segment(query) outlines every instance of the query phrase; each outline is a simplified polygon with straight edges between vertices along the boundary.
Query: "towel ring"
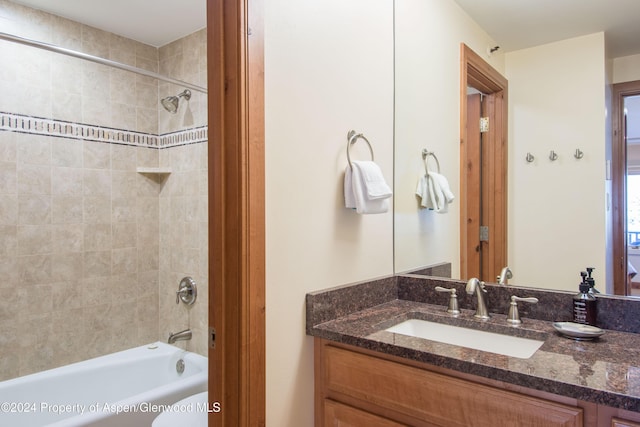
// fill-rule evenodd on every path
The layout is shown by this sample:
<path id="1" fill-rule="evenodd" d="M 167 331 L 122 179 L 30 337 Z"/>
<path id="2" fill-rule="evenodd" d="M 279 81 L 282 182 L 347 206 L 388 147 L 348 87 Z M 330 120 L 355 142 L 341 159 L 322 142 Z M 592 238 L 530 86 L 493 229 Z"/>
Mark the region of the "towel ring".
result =
<path id="1" fill-rule="evenodd" d="M 352 129 L 348 134 L 347 153 L 347 157 L 349 165 L 352 169 L 352 163 L 350 157 L 350 149 L 351 145 L 355 143 L 359 138 L 363 139 L 367 143 L 371 156 L 371 161 L 374 161 L 374 155 L 373 150 L 371 144 L 365 136 L 361 133 L 357 133 Z"/>
<path id="2" fill-rule="evenodd" d="M 435 160 L 437 168 L 437 172 L 440 173 L 440 165 L 437 157 L 436 157 L 434 152 L 431 152 L 426 149 L 422 149 L 422 156 L 424 160 L 425 168 L 426 173 L 428 174 L 429 172 L 428 161 L 428 157 L 432 157 Z"/>

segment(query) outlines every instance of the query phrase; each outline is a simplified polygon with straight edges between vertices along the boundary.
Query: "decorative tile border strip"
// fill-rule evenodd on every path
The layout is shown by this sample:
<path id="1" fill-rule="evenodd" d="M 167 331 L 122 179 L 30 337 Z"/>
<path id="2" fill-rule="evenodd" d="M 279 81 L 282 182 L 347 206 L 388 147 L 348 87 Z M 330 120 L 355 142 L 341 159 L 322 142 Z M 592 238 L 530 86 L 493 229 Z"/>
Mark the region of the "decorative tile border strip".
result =
<path id="1" fill-rule="evenodd" d="M 203 142 L 208 142 L 208 127 L 206 126 L 196 128 L 188 129 L 180 131 L 164 134 L 159 137 L 159 148 L 166 148 L 178 146 Z"/>
<path id="2" fill-rule="evenodd" d="M 31 134 L 116 144 L 160 149 L 203 142 L 207 142 L 207 126 L 190 129 L 159 135 L 113 128 L 88 125 L 64 121 L 10 113 L 0 112 L 0 130 Z"/>

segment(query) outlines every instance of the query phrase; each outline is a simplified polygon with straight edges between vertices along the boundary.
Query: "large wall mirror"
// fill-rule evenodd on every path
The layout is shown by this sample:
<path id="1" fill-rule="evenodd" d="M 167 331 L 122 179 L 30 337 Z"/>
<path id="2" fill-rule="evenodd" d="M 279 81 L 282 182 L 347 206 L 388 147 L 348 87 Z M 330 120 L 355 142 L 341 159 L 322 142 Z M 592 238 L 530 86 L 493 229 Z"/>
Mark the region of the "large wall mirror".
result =
<path id="1" fill-rule="evenodd" d="M 450 263 L 452 277 L 464 280 L 461 235 L 461 194 L 457 194 L 444 213 L 424 208 L 415 190 L 421 175 L 436 171 L 437 165 L 455 193 L 465 190 L 460 171 L 471 166 L 460 161 L 460 43 L 464 44 L 508 80 L 507 166 L 506 185 L 507 204 L 506 263 L 514 275 L 507 283 L 540 288 L 574 290 L 580 280 L 580 272 L 592 266 L 599 291 L 614 293 L 614 208 L 612 179 L 616 173 L 626 178 L 626 170 L 616 167 L 613 132 L 613 84 L 640 79 L 640 36 L 636 36 L 637 43 L 623 43 L 624 32 L 608 31 L 616 25 L 631 28 L 628 16 L 639 16 L 639 4 L 627 1 L 609 2 L 607 13 L 600 11 L 600 18 L 591 18 L 591 26 L 572 33 L 567 16 L 573 21 L 590 18 L 579 16 L 584 7 L 575 7 L 569 16 L 546 2 L 533 6 L 535 10 L 490 9 L 505 2 L 460 0 L 425 2 L 417 0 L 395 0 L 395 172 L 394 251 L 396 272 L 410 272 L 441 263 Z M 483 281 L 497 282 L 498 266 L 484 273 Z M 627 249 L 627 232 L 636 231 L 623 224 L 622 246 Z M 628 121 L 636 114 L 631 100 L 625 107 Z M 548 19 L 544 32 L 538 27 L 546 12 L 556 15 Z M 552 28 L 556 20 L 562 21 L 562 31 L 556 32 Z M 423 149 L 435 155 L 423 159 Z M 513 27 L 523 29 L 519 36 L 513 32 Z M 628 134 L 629 142 L 638 136 Z M 528 22 L 521 17 L 534 18 Z"/>

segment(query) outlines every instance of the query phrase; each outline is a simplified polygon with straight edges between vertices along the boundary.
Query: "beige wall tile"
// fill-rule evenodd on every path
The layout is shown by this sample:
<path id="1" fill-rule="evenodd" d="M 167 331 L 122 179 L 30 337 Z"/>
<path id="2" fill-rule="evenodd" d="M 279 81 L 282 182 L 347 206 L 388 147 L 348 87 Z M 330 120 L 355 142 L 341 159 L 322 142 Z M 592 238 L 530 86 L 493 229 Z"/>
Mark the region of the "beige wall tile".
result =
<path id="1" fill-rule="evenodd" d="M 17 162 L 17 147 L 16 142 L 17 138 L 17 134 L 13 132 L 4 131 L 0 131 L 0 161 L 7 162 Z"/>
<path id="2" fill-rule="evenodd" d="M 116 249 L 112 250 L 112 263 L 111 270 L 114 275 L 134 274 L 137 272 L 138 254 L 137 248 L 124 248 L 120 249 Z"/>
<path id="3" fill-rule="evenodd" d="M 19 282 L 19 265 L 17 256 L 10 257 L 0 257 L 0 277 L 4 278 L 0 283 L 0 288 L 13 287 Z"/>
<path id="4" fill-rule="evenodd" d="M 137 130 L 136 107 L 133 105 L 118 103 L 111 103 L 110 110 L 111 121 L 110 126 L 120 129 L 133 130 Z"/>
<path id="5" fill-rule="evenodd" d="M 85 224 L 91 224 L 106 223 L 110 222 L 111 214 L 110 216 L 111 205 L 111 201 L 110 197 L 100 196 L 102 197 L 87 197 L 85 196 L 83 200 L 83 219 Z"/>
<path id="6" fill-rule="evenodd" d="M 136 81 L 135 74 L 124 70 L 112 69 L 110 77 L 110 98 L 111 102 L 116 103 L 131 105 L 135 106 L 137 104 L 135 96 L 136 86 Z"/>
<path id="7" fill-rule="evenodd" d="M 156 167 L 161 166 L 159 163 L 159 155 L 162 150 L 147 148 L 136 148 L 136 152 L 137 166 L 142 167 Z"/>
<path id="8" fill-rule="evenodd" d="M 31 164 L 50 165 L 52 157 L 52 145 L 50 140 L 46 137 L 37 135 L 17 134 L 17 162 L 25 164 Z"/>
<path id="9" fill-rule="evenodd" d="M 81 59 L 60 55 L 56 55 L 52 57 L 51 74 L 52 82 L 56 82 L 53 87 L 55 91 L 64 92 L 74 95 L 82 96 L 82 84 L 81 84 L 83 75 L 82 71 L 83 63 Z"/>
<path id="10" fill-rule="evenodd" d="M 136 60 L 135 46 L 137 42 L 133 40 L 111 33 L 109 36 L 109 59 L 118 62 L 133 66 L 135 66 Z"/>
<path id="11" fill-rule="evenodd" d="M 51 261 L 51 255 L 34 255 L 32 256 L 18 256 L 18 266 L 19 284 L 24 285 L 30 285 L 51 283 L 51 270 L 52 266 Z"/>
<path id="12" fill-rule="evenodd" d="M 136 107 L 136 113 L 137 127 L 138 131 L 155 134 L 159 133 L 158 132 L 158 112 L 157 108 Z"/>
<path id="13" fill-rule="evenodd" d="M 132 198 L 136 196 L 136 183 L 138 174 L 134 171 L 113 171 L 112 173 L 111 180 L 112 194 L 114 198 Z"/>
<path id="14" fill-rule="evenodd" d="M 84 224 L 84 251 L 106 251 L 112 249 L 112 225 L 108 223 L 106 224 Z"/>
<path id="15" fill-rule="evenodd" d="M 52 196 L 52 215 L 51 222 L 54 224 L 82 224 L 84 215 L 83 204 L 83 198 L 80 196 Z"/>
<path id="16" fill-rule="evenodd" d="M 51 280 L 54 282 L 61 282 L 76 281 L 81 279 L 83 274 L 83 260 L 78 253 L 73 253 L 69 252 L 67 253 L 56 253 L 52 255 L 52 275 Z"/>
<path id="17" fill-rule="evenodd" d="M 51 167 L 46 165 L 40 165 L 24 164 L 18 163 L 17 168 L 17 176 L 18 192 L 23 195 L 31 194 L 50 195 L 51 193 Z"/>
<path id="18" fill-rule="evenodd" d="M 17 195 L 12 195 L 0 194 L 0 225 L 17 225 L 18 221 L 18 199 Z"/>
<path id="19" fill-rule="evenodd" d="M 59 138 L 51 138 L 52 144 L 52 165 L 56 166 L 80 168 L 83 166 L 83 142 L 78 140 Z"/>
<path id="20" fill-rule="evenodd" d="M 111 253 L 110 249 L 105 251 L 86 251 L 83 253 L 84 269 L 83 277 L 87 278 L 106 277 L 110 276 L 111 272 Z"/>
<path id="21" fill-rule="evenodd" d="M 112 202 L 112 222 L 118 222 L 135 223 L 137 215 L 137 203 L 135 198 L 115 198 Z"/>
<path id="22" fill-rule="evenodd" d="M 74 50 L 82 50 L 82 25 L 76 22 L 60 17 L 51 14 L 52 44 Z"/>
<path id="23" fill-rule="evenodd" d="M 51 253 L 53 248 L 52 239 L 52 227 L 49 225 L 43 225 L 39 226 L 17 226 L 17 253 L 19 256 L 26 255 L 34 255 Z"/>
<path id="24" fill-rule="evenodd" d="M 112 245 L 113 249 L 130 248 L 137 247 L 137 224 L 133 222 L 128 223 L 124 223 L 114 222 L 112 225 Z"/>
<path id="25" fill-rule="evenodd" d="M 52 95 L 54 101 L 52 105 L 52 118 L 65 121 L 79 123 L 83 121 L 82 110 L 82 99 L 81 95 L 72 93 L 66 91 L 54 89 Z"/>
<path id="26" fill-rule="evenodd" d="M 93 141 L 85 141 L 83 144 L 83 166 L 87 169 L 111 169 L 111 148 L 110 144 L 91 142 Z"/>
<path id="27" fill-rule="evenodd" d="M 86 53 L 104 58 L 109 58 L 109 41 L 110 37 L 109 33 L 86 25 L 82 25 L 82 51 Z"/>
<path id="28" fill-rule="evenodd" d="M 53 225 L 52 228 L 53 241 L 52 243 L 54 252 L 82 252 L 84 245 L 84 228 L 74 224 L 64 224 L 60 225 Z"/>
<path id="29" fill-rule="evenodd" d="M 119 170 L 134 171 L 136 170 L 137 156 L 136 152 L 139 148 L 129 146 L 121 145 L 111 144 L 112 170 Z"/>
<path id="30" fill-rule="evenodd" d="M 52 200 L 51 196 L 45 195 L 18 195 L 18 224 L 23 225 L 34 225 L 47 224 L 51 223 L 52 215 Z"/>
<path id="31" fill-rule="evenodd" d="M 82 279 L 80 284 L 81 288 L 80 295 L 82 299 L 82 307 L 90 307 L 108 304 L 111 302 L 111 281 L 110 277 L 95 277 Z"/>
<path id="32" fill-rule="evenodd" d="M 84 174 L 82 169 L 65 167 L 51 167 L 51 177 L 52 195 L 68 196 L 83 196 L 83 182 Z"/>
<path id="33" fill-rule="evenodd" d="M 52 307 L 54 312 L 67 314 L 75 312 L 83 306 L 82 289 L 82 278 L 77 278 L 72 281 L 55 283 L 52 284 Z M 79 315 L 74 321 L 79 324 Z"/>
<path id="34" fill-rule="evenodd" d="M 0 258 L 5 258 L 15 256 L 17 248 L 17 226 L 10 226 L 0 225 Z"/>
<path id="35" fill-rule="evenodd" d="M 17 177 L 16 162 L 0 162 L 0 194 L 17 194 Z"/>

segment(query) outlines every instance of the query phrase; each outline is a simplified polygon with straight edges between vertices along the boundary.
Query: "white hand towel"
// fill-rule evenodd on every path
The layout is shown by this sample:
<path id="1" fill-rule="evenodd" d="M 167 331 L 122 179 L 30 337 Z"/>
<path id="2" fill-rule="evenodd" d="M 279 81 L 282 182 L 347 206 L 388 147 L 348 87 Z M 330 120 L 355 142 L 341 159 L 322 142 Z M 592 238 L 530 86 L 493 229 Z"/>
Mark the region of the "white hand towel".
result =
<path id="1" fill-rule="evenodd" d="M 389 199 L 393 193 L 384 179 L 382 172 L 378 165 L 370 161 L 352 161 L 352 167 L 347 166 L 345 173 L 344 189 L 345 195 L 345 206 L 349 208 L 355 207 L 358 214 L 374 214 L 387 212 L 389 208 Z"/>
<path id="2" fill-rule="evenodd" d="M 344 186 L 345 208 L 356 209 L 356 203 L 354 194 L 353 190 L 352 179 L 352 169 L 348 164 L 345 169 Z"/>
<path id="3" fill-rule="evenodd" d="M 455 198 L 454 194 L 451 192 L 448 181 L 444 176 L 438 173 L 433 172 L 429 172 L 430 175 L 439 186 L 444 196 L 447 203 L 451 203 Z"/>
<path id="4" fill-rule="evenodd" d="M 444 213 L 448 212 L 448 204 L 452 202 L 455 198 L 451 191 L 447 179 L 442 175 L 434 172 L 430 172 L 425 175 L 421 175 L 416 189 L 416 193 L 421 199 L 421 206 L 437 212 L 438 213 Z"/>
<path id="5" fill-rule="evenodd" d="M 420 197 L 421 201 L 420 205 L 425 208 L 434 210 L 434 207 L 431 201 L 428 184 L 428 176 L 424 174 L 420 176 L 416 190 L 416 195 Z"/>

